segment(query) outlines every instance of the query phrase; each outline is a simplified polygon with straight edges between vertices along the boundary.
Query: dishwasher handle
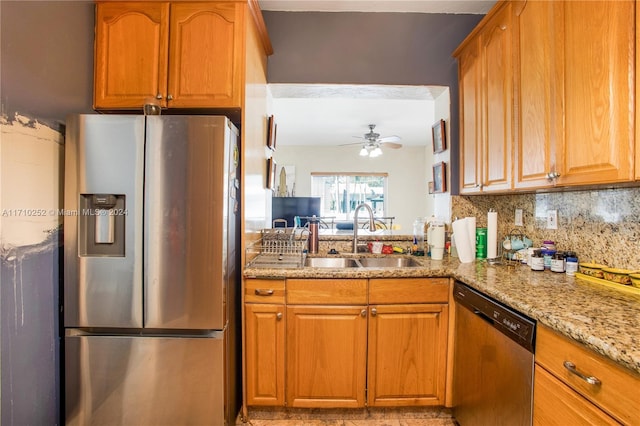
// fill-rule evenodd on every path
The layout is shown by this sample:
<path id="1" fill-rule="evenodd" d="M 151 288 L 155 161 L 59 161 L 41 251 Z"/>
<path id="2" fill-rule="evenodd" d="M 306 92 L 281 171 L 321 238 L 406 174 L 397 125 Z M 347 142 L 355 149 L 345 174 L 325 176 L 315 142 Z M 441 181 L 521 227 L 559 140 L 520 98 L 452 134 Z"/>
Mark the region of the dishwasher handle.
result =
<path id="1" fill-rule="evenodd" d="M 480 310 L 476 308 L 472 308 L 472 312 L 488 323 L 493 326 L 495 326 L 495 321 L 489 316 Z"/>

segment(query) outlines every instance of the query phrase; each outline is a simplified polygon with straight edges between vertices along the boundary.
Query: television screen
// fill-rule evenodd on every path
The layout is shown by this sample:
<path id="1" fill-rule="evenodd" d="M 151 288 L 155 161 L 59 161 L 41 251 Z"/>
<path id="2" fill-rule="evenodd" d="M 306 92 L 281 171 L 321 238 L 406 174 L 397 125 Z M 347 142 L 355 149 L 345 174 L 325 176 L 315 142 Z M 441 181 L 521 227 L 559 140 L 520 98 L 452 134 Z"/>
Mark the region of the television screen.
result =
<path id="1" fill-rule="evenodd" d="M 301 216 L 301 226 L 304 226 L 308 221 L 302 218 L 303 217 L 320 216 L 321 197 L 272 197 L 272 220 L 281 219 L 285 219 L 287 222 L 287 227 L 294 227 L 294 216 Z"/>

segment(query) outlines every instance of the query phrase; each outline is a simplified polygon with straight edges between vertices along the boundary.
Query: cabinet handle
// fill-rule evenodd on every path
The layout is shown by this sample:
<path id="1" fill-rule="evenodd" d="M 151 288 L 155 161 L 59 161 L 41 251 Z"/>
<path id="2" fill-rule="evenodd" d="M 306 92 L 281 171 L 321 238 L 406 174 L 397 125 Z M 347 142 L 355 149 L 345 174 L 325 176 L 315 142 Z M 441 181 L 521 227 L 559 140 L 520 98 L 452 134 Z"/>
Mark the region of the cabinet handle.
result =
<path id="1" fill-rule="evenodd" d="M 156 99 L 161 100 L 163 98 L 162 94 L 157 94 L 156 97 Z"/>
<path id="2" fill-rule="evenodd" d="M 172 99 L 173 101 L 173 98 L 171 94 L 170 93 L 167 97 L 167 100 L 171 101 Z"/>
<path id="3" fill-rule="evenodd" d="M 546 176 L 547 180 L 550 182 L 554 180 L 555 180 L 561 176 L 560 173 L 556 172 L 549 172 Z"/>
<path id="4" fill-rule="evenodd" d="M 371 314 L 372 316 L 376 316 L 377 314 L 377 310 L 376 308 L 372 308 L 371 310 Z"/>
<path id="5" fill-rule="evenodd" d="M 601 385 L 601 381 L 597 378 L 593 376 L 587 376 L 583 374 L 578 371 L 575 364 L 569 361 L 564 361 L 563 365 L 569 372 L 575 375 L 592 385 L 598 386 Z"/>
<path id="6" fill-rule="evenodd" d="M 280 312 L 279 311 L 276 315 L 276 319 L 279 320 L 281 320 L 283 318 L 283 314 Z"/>
<path id="7" fill-rule="evenodd" d="M 274 290 L 272 289 L 255 289 L 255 294 L 259 296 L 270 296 L 274 294 Z"/>
<path id="8" fill-rule="evenodd" d="M 366 317 L 367 313 L 366 309 L 362 309 L 361 311 L 361 315 L 362 317 Z"/>

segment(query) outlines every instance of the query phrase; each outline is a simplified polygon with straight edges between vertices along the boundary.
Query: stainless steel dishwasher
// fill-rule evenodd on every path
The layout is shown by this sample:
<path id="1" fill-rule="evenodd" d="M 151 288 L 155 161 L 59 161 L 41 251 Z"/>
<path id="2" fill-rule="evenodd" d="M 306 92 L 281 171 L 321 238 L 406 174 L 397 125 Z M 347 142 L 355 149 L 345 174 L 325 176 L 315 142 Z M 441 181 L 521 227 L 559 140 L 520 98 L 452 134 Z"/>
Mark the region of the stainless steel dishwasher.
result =
<path id="1" fill-rule="evenodd" d="M 454 403 L 453 413 L 457 422 L 462 426 L 510 425 L 532 425 L 532 404 L 535 333 L 535 321 L 515 311 L 460 282 L 454 284 L 454 298 L 456 302 L 455 332 L 454 381 L 453 393 Z"/>

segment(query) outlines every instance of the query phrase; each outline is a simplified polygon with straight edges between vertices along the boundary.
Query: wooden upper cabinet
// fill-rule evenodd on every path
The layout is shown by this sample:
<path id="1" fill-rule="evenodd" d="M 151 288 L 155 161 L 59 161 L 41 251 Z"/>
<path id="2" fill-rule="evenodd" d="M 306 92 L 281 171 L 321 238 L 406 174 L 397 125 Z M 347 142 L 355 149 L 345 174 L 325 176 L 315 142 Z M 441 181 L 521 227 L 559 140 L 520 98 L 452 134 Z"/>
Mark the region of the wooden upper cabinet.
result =
<path id="1" fill-rule="evenodd" d="M 169 3 L 139 2 L 111 3 L 97 3 L 96 13 L 95 65 L 94 82 L 94 108 L 118 108 L 141 107 L 149 99 L 155 99 L 158 94 L 162 95 L 166 90 L 168 55 L 168 27 Z"/>
<path id="2" fill-rule="evenodd" d="M 472 193 L 480 191 L 480 185 L 481 179 L 480 175 L 482 166 L 481 161 L 481 113 L 480 109 L 481 99 L 481 75 L 480 48 L 478 39 L 468 44 L 458 57 L 459 63 L 459 85 L 460 107 L 460 119 L 462 124 L 460 128 L 460 193 Z"/>
<path id="3" fill-rule="evenodd" d="M 515 56 L 514 75 L 516 102 L 519 107 L 515 111 L 516 134 L 514 141 L 514 188 L 536 188 L 550 185 L 548 178 L 549 172 L 555 172 L 555 146 L 560 140 L 562 128 L 562 118 L 560 96 L 556 96 L 553 74 L 552 44 L 555 37 L 553 24 L 554 20 L 554 2 L 538 1 L 526 1 L 515 4 L 514 31 L 515 50 L 520 54 Z"/>
<path id="4" fill-rule="evenodd" d="M 242 84 L 245 9 L 240 2 L 105 2 L 97 4 L 96 25 L 94 109 L 141 109 L 144 104 L 153 101 L 165 108 L 241 108 Z"/>
<path id="5" fill-rule="evenodd" d="M 512 130 L 513 89 L 512 78 L 513 74 L 512 63 L 513 50 L 512 45 L 512 6 L 509 2 L 495 15 L 488 22 L 481 35 L 482 80 L 483 84 L 482 127 L 483 154 L 482 161 L 483 166 L 482 183 L 482 191 L 508 190 L 512 188 L 511 172 L 512 164 L 512 143 L 513 139 Z"/>
<path id="6" fill-rule="evenodd" d="M 613 2 L 604 0 L 584 2 L 556 2 L 555 7 L 562 18 L 557 24 L 563 37 L 559 38 L 560 45 L 556 49 L 562 53 L 562 66 L 558 68 L 557 82 L 561 83 L 564 102 L 564 142 L 560 149 L 557 167 L 559 174 L 558 183 L 564 185 L 609 183 L 634 180 L 634 116 L 635 5 L 635 1 L 619 1 Z"/>
<path id="7" fill-rule="evenodd" d="M 170 107 L 241 107 L 241 92 L 239 87 L 242 80 L 241 69 L 241 56 L 243 41 L 243 9 L 235 2 L 222 2 L 218 3 L 175 3 L 171 5 L 168 97 Z"/>

